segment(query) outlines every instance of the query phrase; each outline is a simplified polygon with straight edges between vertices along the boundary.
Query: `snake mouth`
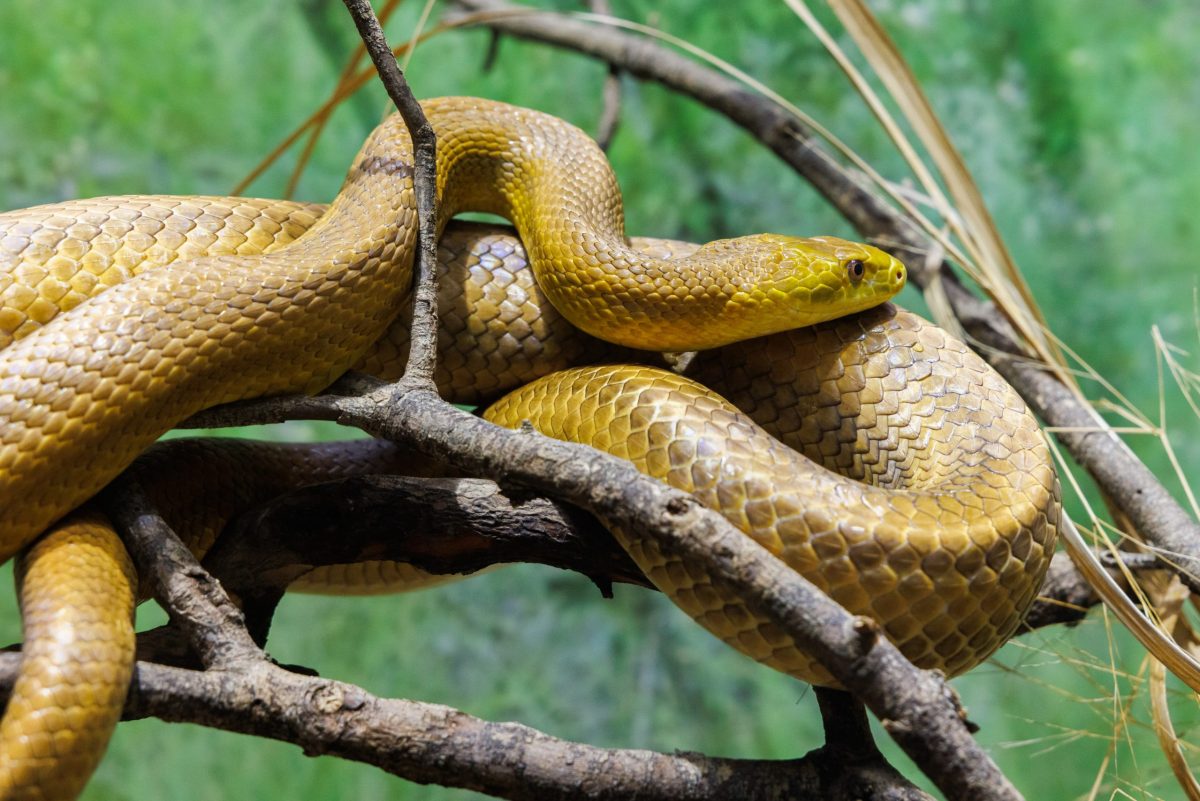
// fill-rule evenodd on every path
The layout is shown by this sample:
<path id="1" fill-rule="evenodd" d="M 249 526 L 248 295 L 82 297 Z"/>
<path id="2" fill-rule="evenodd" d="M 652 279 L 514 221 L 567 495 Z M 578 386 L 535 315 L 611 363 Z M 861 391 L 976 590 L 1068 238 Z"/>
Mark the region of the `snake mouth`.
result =
<path id="1" fill-rule="evenodd" d="M 851 283 L 858 283 L 864 287 L 869 287 L 878 295 L 890 298 L 899 293 L 906 285 L 908 272 L 906 266 L 898 259 L 885 252 L 869 246 L 863 246 L 871 256 L 867 263 L 866 275 L 859 282 L 851 279 Z"/>

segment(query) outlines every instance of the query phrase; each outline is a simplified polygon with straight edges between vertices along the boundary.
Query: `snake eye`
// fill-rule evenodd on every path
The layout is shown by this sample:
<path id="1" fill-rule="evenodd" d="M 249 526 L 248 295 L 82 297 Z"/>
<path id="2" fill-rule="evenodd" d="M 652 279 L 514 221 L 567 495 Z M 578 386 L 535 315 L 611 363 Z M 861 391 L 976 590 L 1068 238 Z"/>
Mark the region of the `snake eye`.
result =
<path id="1" fill-rule="evenodd" d="M 847 262 L 846 266 L 849 277 L 852 283 L 858 283 L 865 277 L 865 265 L 861 260 L 853 259 Z"/>

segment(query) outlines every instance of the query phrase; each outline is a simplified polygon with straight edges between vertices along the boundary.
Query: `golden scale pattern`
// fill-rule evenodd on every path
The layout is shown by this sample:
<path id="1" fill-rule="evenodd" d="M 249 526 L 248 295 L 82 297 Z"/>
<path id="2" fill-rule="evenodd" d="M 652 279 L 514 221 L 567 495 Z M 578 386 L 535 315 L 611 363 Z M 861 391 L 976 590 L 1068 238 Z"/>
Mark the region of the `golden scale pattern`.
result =
<path id="1" fill-rule="evenodd" d="M 959 672 L 987 655 L 1009 635 L 1043 576 L 1057 521 L 1057 486 L 1038 428 L 1017 397 L 968 350 L 924 321 L 889 309 L 700 356 L 691 368 L 788 444 L 853 481 L 826 474 L 780 445 L 737 410 L 679 377 L 643 368 L 605 368 L 547 378 L 503 401 L 488 414 L 513 424 L 525 413 L 550 433 L 572 431 L 711 501 L 745 529 L 852 609 L 877 616 L 917 663 Z M 213 403 L 262 393 L 316 389 L 336 375 L 377 338 L 358 366 L 389 378 L 400 374 L 408 328 L 401 320 L 380 337 L 407 279 L 412 220 L 406 137 L 393 120 L 368 140 L 329 215 L 308 204 L 221 198 L 110 197 L 0 215 L 0 335 L 8 345 L 0 363 L 0 495 L 7 499 L 0 537 L 5 552 L 99 487 L 171 423 Z M 486 101 L 446 99 L 426 105 L 439 130 L 445 211 L 482 210 L 506 215 L 522 226 L 534 260 L 552 258 L 570 268 L 542 281 L 564 313 L 556 311 L 533 280 L 520 244 L 506 234 L 466 225 L 444 239 L 443 324 L 438 382 L 452 399 L 474 403 L 578 361 L 631 358 L 634 354 L 579 333 L 566 319 L 644 349 L 686 349 L 741 335 L 749 318 L 788 329 L 804 321 L 776 319 L 785 296 L 846 313 L 892 295 L 904 281 L 903 267 L 877 250 L 832 239 L 800 240 L 762 236 L 700 247 L 651 241 L 624 248 L 619 197 L 582 189 L 581 176 L 616 189 L 601 154 L 561 156 L 587 137 L 560 120 Z M 778 669 L 821 682 L 828 677 L 754 614 L 713 586 L 701 567 L 667 561 L 650 544 L 625 538 L 636 558 L 668 594 L 718 636 Z M 712 279 L 715 256 L 749 252 L 729 278 Z M 415 579 L 376 570 L 324 578 L 333 587 L 371 577 Z M 696 314 L 687 338 L 677 337 L 664 321 L 684 311 Z M 864 260 L 869 271 L 861 286 L 844 281 L 850 259 Z M 70 496 L 44 500 L 37 494 L 54 482 L 74 488 Z M 533 404 L 553 382 L 577 395 Z M 221 459 L 204 457 L 197 469 L 232 473 Z M 808 262 L 815 277 L 799 286 L 790 274 Z M 303 278 L 284 264 L 299 255 L 309 267 Z M 355 287 L 376 273 L 386 280 L 364 293 Z M 153 268 L 187 261 L 183 274 Z M 73 312 L 86 294 L 114 286 Z M 607 433 L 594 429 L 597 418 L 615 426 Z M 288 245 L 309 231 L 303 250 Z M 189 394 L 214 382 L 221 390 Z"/>
<path id="2" fill-rule="evenodd" d="M 137 274 L 179 261 L 215 255 L 260 255 L 290 242 L 312 227 L 325 210 L 323 205 L 221 197 L 126 196 L 65 202 L 0 215 L 0 349 L 107 288 L 121 284 Z"/>
<path id="3" fill-rule="evenodd" d="M 25 801 L 47 801 L 77 797 L 97 764 L 120 717 L 133 669 L 135 569 L 112 527 L 95 512 L 83 511 L 71 515 L 31 549 L 24 562 L 26 570 L 20 589 L 24 642 L 21 668 L 0 728 L 0 798 Z"/>
<path id="4" fill-rule="evenodd" d="M 597 366 L 561 371 L 517 390 L 488 409 L 487 418 L 512 427 L 526 420 L 548 435 L 592 445 L 627 460 L 715 509 L 851 611 L 875 618 L 912 662 L 957 675 L 987 657 L 1013 633 L 1037 590 L 1051 555 L 1058 522 L 1058 486 L 1045 441 L 1019 397 L 974 354 L 913 314 L 886 307 L 861 316 L 702 354 L 691 369 L 705 384 L 652 368 Z M 699 623 L 748 656 L 809 682 L 834 684 L 828 673 L 781 632 L 712 581 L 704 565 L 665 557 L 654 543 L 620 531 L 618 536 L 653 582 Z M 705 385 L 721 390 L 733 403 L 714 395 Z"/>

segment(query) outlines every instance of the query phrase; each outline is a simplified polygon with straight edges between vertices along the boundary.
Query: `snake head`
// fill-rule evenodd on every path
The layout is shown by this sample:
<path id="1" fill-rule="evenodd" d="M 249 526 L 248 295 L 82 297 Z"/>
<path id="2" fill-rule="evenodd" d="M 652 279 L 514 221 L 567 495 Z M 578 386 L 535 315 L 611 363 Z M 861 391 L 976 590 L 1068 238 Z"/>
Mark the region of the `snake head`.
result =
<path id="1" fill-rule="evenodd" d="M 766 296 L 763 310 L 774 308 L 792 318 L 791 327 L 798 327 L 840 317 L 876 306 L 894 297 L 906 285 L 907 270 L 899 260 L 875 247 L 832 237 L 797 238 L 774 235 L 763 235 L 754 239 L 774 248 L 767 260 L 768 274 L 761 287 Z"/>

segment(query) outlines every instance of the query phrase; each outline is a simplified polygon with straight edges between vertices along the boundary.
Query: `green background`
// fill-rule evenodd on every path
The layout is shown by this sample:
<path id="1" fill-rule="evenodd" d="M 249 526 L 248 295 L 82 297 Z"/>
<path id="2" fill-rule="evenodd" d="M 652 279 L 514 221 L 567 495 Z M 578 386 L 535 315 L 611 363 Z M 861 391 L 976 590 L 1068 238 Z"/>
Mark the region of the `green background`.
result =
<path id="1" fill-rule="evenodd" d="M 871 3 L 897 39 L 962 151 L 1055 331 L 1157 423 L 1160 392 L 1151 325 L 1184 349 L 1196 349 L 1200 109 L 1200 10 L 1191 0 L 1097 3 L 1073 0 L 989 4 L 969 0 Z M 811 690 L 728 651 L 654 594 L 621 587 L 607 603 L 583 578 L 524 566 L 412 596 L 370 599 L 287 598 L 269 644 L 273 655 L 383 694 L 445 703 L 492 720 L 519 720 L 555 735 L 606 746 L 697 750 L 726 756 L 793 757 L 821 743 Z M 0 9 L 0 209 L 84 196 L 129 193 L 226 193 L 278 140 L 324 100 L 356 38 L 340 3 L 212 0 L 187 6 L 143 0 L 5 0 Z M 1030 798 L 1082 798 L 1099 781 L 1099 797 L 1178 798 L 1155 744 L 1143 698 L 1141 651 L 1095 612 L 1084 625 L 1025 637 L 955 684 L 999 764 Z M 852 232 L 804 184 L 740 131 L 706 111 L 656 87 L 625 81 L 622 126 L 609 154 L 625 190 L 630 232 L 702 240 L 763 230 L 800 234 Z M 263 797 L 463 799 L 472 794 L 412 785 L 363 765 L 303 757 L 296 747 L 145 720 L 123 725 L 85 798 L 98 799 Z M 781 2 L 704 3 L 613 0 L 616 13 L 687 38 L 742 67 L 810 111 L 895 181 L 907 175 L 886 138 L 819 46 Z M 477 31 L 441 36 L 419 51 L 408 73 L 418 95 L 475 94 L 538 107 L 594 130 L 605 68 L 579 57 L 506 39 L 493 70 L 483 70 L 488 36 Z M 382 90 L 374 85 L 338 111 L 300 187 L 300 197 L 327 200 L 335 193 L 348 160 L 385 107 Z M 1188 473 L 1200 466 L 1197 420 L 1168 383 L 1164 405 L 1170 438 Z M 1177 494 L 1180 488 L 1155 437 L 1129 440 Z M 1177 694 L 1175 723 L 1186 739 L 1198 719 L 1193 697 Z M 250 190 L 263 197 L 280 194 L 291 156 Z M 419 9 L 412 0 L 388 29 L 394 43 L 406 39 Z M 18 640 L 15 605 L 6 597 L 0 613 L 0 641 Z M 293 438 L 311 434 L 306 424 L 275 432 Z M 156 624 L 158 611 L 144 608 L 140 625 Z M 908 289 L 903 302 L 921 309 L 921 299 Z"/>

